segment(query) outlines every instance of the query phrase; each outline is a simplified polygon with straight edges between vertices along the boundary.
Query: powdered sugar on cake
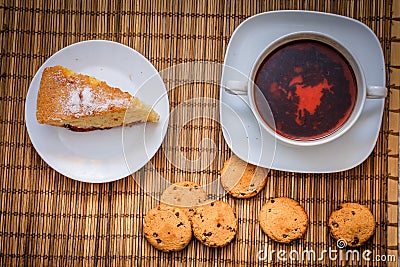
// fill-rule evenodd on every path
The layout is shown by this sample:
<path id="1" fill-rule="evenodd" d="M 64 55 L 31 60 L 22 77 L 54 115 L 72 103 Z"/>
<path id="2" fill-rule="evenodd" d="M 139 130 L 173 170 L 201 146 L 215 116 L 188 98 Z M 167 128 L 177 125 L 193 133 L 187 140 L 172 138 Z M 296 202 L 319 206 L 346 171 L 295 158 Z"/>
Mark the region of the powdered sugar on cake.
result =
<path id="1" fill-rule="evenodd" d="M 79 117 L 91 115 L 95 112 L 100 112 L 105 111 L 111 107 L 125 107 L 129 105 L 129 101 L 126 99 L 103 99 L 102 96 L 97 95 L 90 87 L 80 87 L 74 84 L 67 84 L 70 88 L 68 96 L 63 107 L 62 112 L 67 115 L 72 115 L 76 117 Z"/>

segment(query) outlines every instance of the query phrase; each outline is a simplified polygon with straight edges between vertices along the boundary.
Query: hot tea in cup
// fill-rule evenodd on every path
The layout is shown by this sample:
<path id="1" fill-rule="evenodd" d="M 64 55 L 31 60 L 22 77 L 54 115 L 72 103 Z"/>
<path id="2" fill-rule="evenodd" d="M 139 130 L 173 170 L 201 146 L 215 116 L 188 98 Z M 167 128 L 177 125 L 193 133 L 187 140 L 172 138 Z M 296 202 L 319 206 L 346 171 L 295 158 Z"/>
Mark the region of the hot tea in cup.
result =
<path id="1" fill-rule="evenodd" d="M 357 81 L 349 62 L 340 53 L 330 46 L 322 42 L 311 40 L 300 40 L 290 42 L 271 52 L 261 63 L 257 71 L 254 82 L 269 104 L 275 121 L 275 131 L 284 137 L 295 140 L 314 140 L 330 135 L 341 127 L 349 118 L 354 108 L 357 96 Z M 260 109 L 261 101 L 265 101 L 261 96 L 255 99 L 257 109 Z M 270 127 L 274 124 L 263 117 Z"/>

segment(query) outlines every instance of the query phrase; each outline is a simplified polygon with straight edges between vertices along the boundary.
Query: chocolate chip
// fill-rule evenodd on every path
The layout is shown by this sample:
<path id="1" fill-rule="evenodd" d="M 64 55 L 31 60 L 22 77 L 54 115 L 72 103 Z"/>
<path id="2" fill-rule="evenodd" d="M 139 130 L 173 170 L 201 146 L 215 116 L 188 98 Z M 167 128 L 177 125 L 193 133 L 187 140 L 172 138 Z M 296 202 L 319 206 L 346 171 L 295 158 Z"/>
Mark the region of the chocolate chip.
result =
<path id="1" fill-rule="evenodd" d="M 170 232 L 167 233 L 170 234 Z"/>
<path id="2" fill-rule="evenodd" d="M 179 212 L 176 212 L 175 214 L 178 219 L 179 217 Z"/>
<path id="3" fill-rule="evenodd" d="M 214 206 L 214 203 L 209 204 L 212 206 Z"/>
<path id="4" fill-rule="evenodd" d="M 268 212 L 271 212 L 271 209 L 268 209 Z"/>
<path id="5" fill-rule="evenodd" d="M 351 244 L 354 245 L 358 244 L 359 242 L 359 238 L 358 237 L 354 237 L 354 239 Z"/>
<path id="6" fill-rule="evenodd" d="M 287 238 L 289 236 L 287 234 L 283 234 L 282 236 L 283 238 Z"/>
<path id="7" fill-rule="evenodd" d="M 273 199 L 272 198 L 271 203 L 274 203 L 276 201 Z"/>
<path id="8" fill-rule="evenodd" d="M 336 228 L 338 227 L 338 223 L 334 222 L 333 221 L 332 225 L 335 229 Z"/>
<path id="9" fill-rule="evenodd" d="M 351 211 L 352 215 L 355 215 L 355 212 L 353 211 Z"/>
<path id="10" fill-rule="evenodd" d="M 163 241 L 160 239 L 156 239 L 157 244 L 158 243 L 161 243 Z"/>
<path id="11" fill-rule="evenodd" d="M 211 236 L 212 234 L 212 232 L 207 232 L 209 233 L 203 233 L 204 236 Z"/>
<path id="12" fill-rule="evenodd" d="M 295 218 L 294 221 L 297 221 L 297 218 Z"/>
<path id="13" fill-rule="evenodd" d="M 236 231 L 232 228 L 232 227 L 228 225 L 227 228 L 229 231 L 234 232 Z"/>
<path id="14" fill-rule="evenodd" d="M 183 226 L 181 225 L 185 225 L 181 222 L 176 226 L 178 227 Z"/>
<path id="15" fill-rule="evenodd" d="M 256 185 L 254 184 L 250 184 L 250 187 L 254 187 Z"/>
<path id="16" fill-rule="evenodd" d="M 218 229 L 221 225 L 219 222 L 217 225 Z"/>
<path id="17" fill-rule="evenodd" d="M 246 194 L 244 193 L 240 193 L 241 196 L 244 196 Z"/>
<path id="18" fill-rule="evenodd" d="M 158 234 L 157 233 L 153 233 L 153 237 L 158 237 Z"/>
<path id="19" fill-rule="evenodd" d="M 175 186 L 174 185 L 173 190 L 177 190 L 177 187 Z"/>

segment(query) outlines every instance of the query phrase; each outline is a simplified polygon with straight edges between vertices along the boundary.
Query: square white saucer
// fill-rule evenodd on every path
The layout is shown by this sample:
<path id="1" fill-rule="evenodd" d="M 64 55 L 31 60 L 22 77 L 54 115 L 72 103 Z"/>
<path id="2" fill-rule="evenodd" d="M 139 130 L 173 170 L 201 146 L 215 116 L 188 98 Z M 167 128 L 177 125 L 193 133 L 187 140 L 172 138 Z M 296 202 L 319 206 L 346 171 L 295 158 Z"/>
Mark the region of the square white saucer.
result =
<path id="1" fill-rule="evenodd" d="M 220 117 L 224 138 L 234 154 L 246 161 L 259 166 L 278 170 L 307 173 L 325 173 L 341 171 L 355 167 L 365 160 L 373 150 L 379 133 L 384 106 L 384 99 L 367 99 L 362 112 L 358 120 L 352 128 L 338 139 L 321 145 L 308 147 L 295 147 L 286 145 L 278 141 L 261 127 L 252 113 L 249 106 L 247 96 L 239 96 L 230 94 L 225 91 L 223 85 L 230 80 L 238 80 L 238 76 L 249 77 L 253 63 L 266 46 L 281 36 L 298 31 L 314 31 L 329 34 L 347 47 L 357 58 L 361 64 L 365 74 L 367 84 L 385 86 L 385 64 L 381 46 L 377 38 L 370 28 L 358 21 L 350 18 L 332 14 L 308 11 L 275 11 L 256 15 L 248 19 L 238 26 L 231 38 L 226 52 L 224 66 L 221 80 L 220 101 Z"/>

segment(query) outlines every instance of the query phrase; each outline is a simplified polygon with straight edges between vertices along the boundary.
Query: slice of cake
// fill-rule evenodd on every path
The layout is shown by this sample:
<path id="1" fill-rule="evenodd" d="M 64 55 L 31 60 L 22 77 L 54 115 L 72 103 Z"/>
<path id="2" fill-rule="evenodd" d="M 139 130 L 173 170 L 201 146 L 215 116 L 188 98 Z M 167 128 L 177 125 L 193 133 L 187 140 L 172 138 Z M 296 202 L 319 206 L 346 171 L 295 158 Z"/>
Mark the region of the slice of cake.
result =
<path id="1" fill-rule="evenodd" d="M 143 122 L 157 122 L 160 116 L 150 107 L 128 93 L 122 91 L 118 88 L 111 87 L 104 82 L 89 76 L 76 73 L 62 66 L 49 67 L 44 69 L 41 80 L 38 95 L 36 116 L 39 123 L 62 127 L 75 131 L 89 131 L 99 129 L 103 129 Z"/>

